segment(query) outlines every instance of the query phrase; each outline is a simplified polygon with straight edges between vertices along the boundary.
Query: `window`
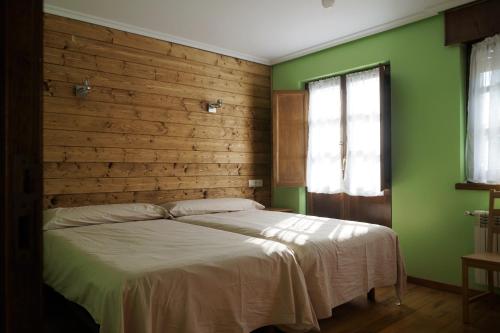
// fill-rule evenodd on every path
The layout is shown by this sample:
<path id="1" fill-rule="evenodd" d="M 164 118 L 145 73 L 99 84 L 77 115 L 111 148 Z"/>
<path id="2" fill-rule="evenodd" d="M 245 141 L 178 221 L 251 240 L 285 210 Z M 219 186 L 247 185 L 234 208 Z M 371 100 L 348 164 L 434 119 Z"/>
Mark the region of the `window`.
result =
<path id="1" fill-rule="evenodd" d="M 370 70 L 343 75 L 309 83 L 309 133 L 307 163 L 307 186 L 309 192 L 330 194 L 345 193 L 354 196 L 381 196 L 383 190 L 389 186 L 388 182 L 390 177 L 390 121 L 384 101 L 390 96 L 385 93 L 384 77 L 388 74 L 388 66 L 382 66 Z"/>
<path id="2" fill-rule="evenodd" d="M 468 116 L 466 153 L 467 159 L 467 177 L 469 182 L 489 184 L 500 184 L 500 34 L 473 45 L 471 53 L 469 88 Z"/>

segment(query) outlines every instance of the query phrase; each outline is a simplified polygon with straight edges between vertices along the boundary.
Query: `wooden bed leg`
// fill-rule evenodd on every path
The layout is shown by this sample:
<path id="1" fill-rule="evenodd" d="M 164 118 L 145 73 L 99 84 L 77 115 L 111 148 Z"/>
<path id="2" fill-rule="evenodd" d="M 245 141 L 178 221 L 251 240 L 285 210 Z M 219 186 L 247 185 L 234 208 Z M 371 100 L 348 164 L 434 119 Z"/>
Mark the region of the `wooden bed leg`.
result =
<path id="1" fill-rule="evenodd" d="M 494 292 L 494 271 L 490 270 L 487 271 L 488 277 L 488 288 L 489 292 L 493 294 Z"/>
<path id="2" fill-rule="evenodd" d="M 367 294 L 367 299 L 372 302 L 375 302 L 375 290 L 373 287 Z"/>

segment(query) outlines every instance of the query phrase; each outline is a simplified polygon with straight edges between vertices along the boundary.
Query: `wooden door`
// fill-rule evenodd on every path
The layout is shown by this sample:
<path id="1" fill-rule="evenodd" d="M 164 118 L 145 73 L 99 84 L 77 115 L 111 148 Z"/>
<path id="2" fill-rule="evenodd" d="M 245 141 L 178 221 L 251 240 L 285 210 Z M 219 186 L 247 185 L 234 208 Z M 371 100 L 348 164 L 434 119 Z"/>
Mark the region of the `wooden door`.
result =
<path id="1" fill-rule="evenodd" d="M 306 182 L 307 127 L 307 117 L 308 95 L 307 91 L 275 91 L 273 95 L 273 184 L 276 186 L 305 186 Z"/>
<path id="2" fill-rule="evenodd" d="M 2 222 L 0 228 L 2 251 L 0 266 L 1 291 L 0 302 L 1 309 L 0 328 L 2 332 L 28 333 L 43 331 L 42 318 L 42 273 L 41 222 L 42 204 L 41 131 L 42 43 L 42 1 L 32 0 L 23 1 L 1 1 L 1 56 L 2 60 L 0 97 L 2 105 L 2 111 L 0 133 L 0 169 L 2 174 L 0 178 L 0 211 Z"/>
<path id="3" fill-rule="evenodd" d="M 380 104 L 381 110 L 380 114 L 381 132 L 380 142 L 381 148 L 381 184 L 384 195 L 374 197 L 352 196 L 345 193 L 335 194 L 321 194 L 308 192 L 307 198 L 308 206 L 308 214 L 319 216 L 372 223 L 378 224 L 390 227 L 392 226 L 391 166 L 391 128 L 390 103 L 391 99 L 390 90 L 390 68 L 387 64 L 379 67 L 380 73 Z M 342 93 L 343 95 L 343 121 L 345 124 L 345 83 L 343 83 Z"/>

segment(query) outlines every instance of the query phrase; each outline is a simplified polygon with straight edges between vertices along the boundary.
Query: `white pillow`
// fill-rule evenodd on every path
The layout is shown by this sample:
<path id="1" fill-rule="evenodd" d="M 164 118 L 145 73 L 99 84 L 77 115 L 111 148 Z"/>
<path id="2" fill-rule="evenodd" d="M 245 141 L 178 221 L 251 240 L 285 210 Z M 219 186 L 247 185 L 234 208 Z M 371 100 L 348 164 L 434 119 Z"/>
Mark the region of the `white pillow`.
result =
<path id="1" fill-rule="evenodd" d="M 58 208 L 45 210 L 43 216 L 43 229 L 48 230 L 71 227 L 75 227 L 98 224 L 113 223 L 159 219 L 165 218 L 166 212 L 162 207 L 151 204 L 137 203 L 98 205 L 67 208 Z"/>
<path id="2" fill-rule="evenodd" d="M 168 211 L 168 213 L 175 217 L 223 212 L 260 209 L 264 209 L 265 207 L 259 203 L 249 199 L 237 198 L 222 198 L 218 199 L 211 199 L 189 200 L 170 202 L 160 205 Z"/>

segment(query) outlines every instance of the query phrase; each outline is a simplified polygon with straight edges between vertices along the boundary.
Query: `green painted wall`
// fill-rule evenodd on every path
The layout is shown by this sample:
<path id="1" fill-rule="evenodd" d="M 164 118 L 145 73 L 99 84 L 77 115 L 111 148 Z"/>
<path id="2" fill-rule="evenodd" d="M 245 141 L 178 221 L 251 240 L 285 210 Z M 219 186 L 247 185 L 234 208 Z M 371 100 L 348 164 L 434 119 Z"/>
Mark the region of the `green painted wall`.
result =
<path id="1" fill-rule="evenodd" d="M 311 55 L 273 66 L 273 89 L 303 89 L 305 81 L 382 62 L 390 62 L 392 86 L 392 145 L 393 167 L 393 228 L 400 236 L 409 275 L 447 283 L 460 284 L 460 256 L 473 251 L 473 218 L 464 216 L 464 210 L 487 208 L 487 193 L 479 191 L 456 191 L 453 184 L 464 180 L 464 131 L 465 59 L 462 47 L 443 47 L 444 25 L 443 16 L 436 16 L 425 20 L 335 47 Z M 274 188 L 273 193 L 273 205 L 284 207 L 291 207 L 300 212 L 305 212 L 305 190 L 301 188 Z"/>

